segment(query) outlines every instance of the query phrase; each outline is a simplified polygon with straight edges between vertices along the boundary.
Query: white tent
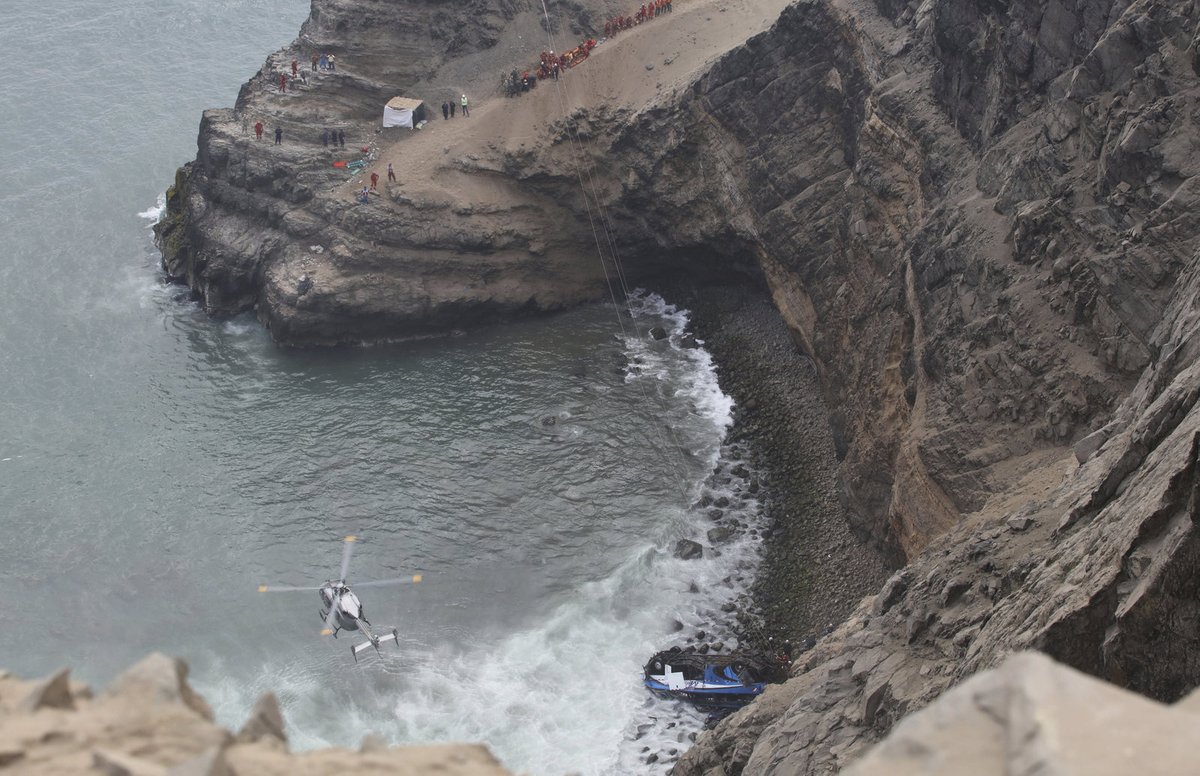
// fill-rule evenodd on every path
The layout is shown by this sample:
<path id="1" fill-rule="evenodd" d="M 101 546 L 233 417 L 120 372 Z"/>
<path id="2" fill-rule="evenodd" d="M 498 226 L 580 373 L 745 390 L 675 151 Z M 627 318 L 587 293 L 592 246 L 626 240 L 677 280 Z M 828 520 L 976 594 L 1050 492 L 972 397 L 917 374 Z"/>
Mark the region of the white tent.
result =
<path id="1" fill-rule="evenodd" d="M 405 127 L 412 128 L 425 118 L 425 110 L 422 100 L 401 97 L 397 96 L 388 101 L 384 107 L 382 127 Z"/>

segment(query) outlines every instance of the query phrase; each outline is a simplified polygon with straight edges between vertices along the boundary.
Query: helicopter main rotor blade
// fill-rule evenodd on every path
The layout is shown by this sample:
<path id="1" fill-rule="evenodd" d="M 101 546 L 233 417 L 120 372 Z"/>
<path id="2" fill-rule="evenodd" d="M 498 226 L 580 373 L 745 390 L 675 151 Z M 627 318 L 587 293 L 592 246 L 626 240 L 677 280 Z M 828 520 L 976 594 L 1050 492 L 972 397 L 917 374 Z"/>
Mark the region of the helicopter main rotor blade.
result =
<path id="1" fill-rule="evenodd" d="M 350 561 L 354 543 L 358 540 L 355 535 L 349 535 L 344 538 L 343 554 L 340 571 L 338 579 L 344 581 L 346 580 Z"/>
<path id="2" fill-rule="evenodd" d="M 383 580 L 370 581 L 355 584 L 354 587 L 358 588 L 361 587 L 378 586 L 420 583 L 423 579 L 422 575 L 418 574 L 406 577 Z"/>
<path id="3" fill-rule="evenodd" d="M 267 585 L 263 584 L 258 587 L 258 592 L 280 592 L 303 591 L 317 591 L 321 589 L 320 587 L 294 586 L 285 586 Z"/>

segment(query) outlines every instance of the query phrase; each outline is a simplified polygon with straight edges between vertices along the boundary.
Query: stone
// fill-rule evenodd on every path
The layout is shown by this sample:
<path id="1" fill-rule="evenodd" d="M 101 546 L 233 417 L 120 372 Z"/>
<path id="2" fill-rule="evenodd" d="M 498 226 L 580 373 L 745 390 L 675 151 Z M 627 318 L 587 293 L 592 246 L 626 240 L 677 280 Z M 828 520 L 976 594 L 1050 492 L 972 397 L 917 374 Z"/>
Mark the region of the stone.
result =
<path id="1" fill-rule="evenodd" d="M 1080 439 L 1073 447 L 1074 454 L 1079 464 L 1084 464 L 1095 455 L 1108 439 L 1112 432 L 1108 425 Z"/>
<path id="2" fill-rule="evenodd" d="M 211 748 L 200 755 L 192 759 L 171 768 L 167 772 L 167 776 L 237 776 L 229 764 L 226 757 L 227 746 L 221 745 Z"/>
<path id="3" fill-rule="evenodd" d="M 270 692 L 266 692 L 258 699 L 245 722 L 237 735 L 237 742 L 253 742 L 265 738 L 271 738 L 283 743 L 288 742 L 285 726 L 276 696 Z"/>
<path id="4" fill-rule="evenodd" d="M 1036 521 L 1033 518 L 1026 515 L 1022 515 L 1009 518 L 1006 522 L 1008 529 L 1015 532 L 1021 532 L 1025 531 L 1035 524 Z"/>
<path id="5" fill-rule="evenodd" d="M 74 709 L 75 705 L 70 686 L 70 670 L 65 668 L 47 678 L 35 684 L 18 704 L 17 709 L 22 712 L 32 712 L 42 708 Z"/>
<path id="6" fill-rule="evenodd" d="M 911 578 L 911 570 L 901 570 L 892 575 L 887 581 L 880 593 L 875 596 L 873 611 L 876 615 L 884 614 L 902 600 L 907 591 Z"/>
<path id="7" fill-rule="evenodd" d="M 703 556 L 703 546 L 697 542 L 687 539 L 683 539 L 678 541 L 674 549 L 673 553 L 676 558 L 687 560 L 698 559 Z"/>
<path id="8" fill-rule="evenodd" d="M 359 753 L 367 753 L 385 750 L 389 748 L 388 744 L 384 738 L 377 733 L 372 732 L 363 737 L 359 747 Z"/>
<path id="9" fill-rule="evenodd" d="M 847 776 L 946 776 L 962 774 L 1051 773 L 1084 773 L 1102 776 L 1136 773 L 1200 773 L 1200 754 L 1191 743 L 1200 729 L 1200 716 L 1163 706 L 1063 666 L 1036 652 L 1013 656 L 1000 668 L 977 675 L 896 726 L 889 736 L 843 772 Z"/>
<path id="10" fill-rule="evenodd" d="M 25 757 L 25 751 L 19 748 L 6 745 L 0 745 L 0 769 L 19 761 Z"/>
<path id="11" fill-rule="evenodd" d="M 92 751 L 92 767 L 106 776 L 167 776 L 167 770 L 158 764 L 129 755 L 118 752 L 102 749 L 97 749 Z"/>
<path id="12" fill-rule="evenodd" d="M 650 337 L 656 340 L 662 340 L 667 338 L 668 334 L 664 327 L 660 326 L 654 326 L 648 332 Z"/>
<path id="13" fill-rule="evenodd" d="M 735 532 L 733 528 L 726 526 L 719 526 L 708 530 L 706 536 L 710 545 L 723 544 L 731 539 Z"/>
<path id="14" fill-rule="evenodd" d="M 168 657 L 158 652 L 151 654 L 118 676 L 105 691 L 106 698 L 116 696 L 141 699 L 150 703 L 177 703 L 185 706 L 207 720 L 213 720 L 212 712 L 208 705 L 191 687 L 187 681 L 188 665 L 180 659 Z"/>

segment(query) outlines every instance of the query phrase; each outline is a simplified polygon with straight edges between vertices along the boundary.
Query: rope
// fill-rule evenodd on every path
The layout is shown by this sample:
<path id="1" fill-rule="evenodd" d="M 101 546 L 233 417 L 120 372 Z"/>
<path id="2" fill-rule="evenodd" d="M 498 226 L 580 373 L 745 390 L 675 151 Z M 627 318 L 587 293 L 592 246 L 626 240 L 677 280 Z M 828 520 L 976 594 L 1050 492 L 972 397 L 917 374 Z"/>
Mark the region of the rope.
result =
<path id="1" fill-rule="evenodd" d="M 589 187 L 600 219 L 600 229 L 604 234 L 615 272 L 635 334 L 639 340 L 643 337 L 630 300 L 630 290 L 613 233 L 610 220 L 596 187 L 593 165 L 579 138 L 576 130 L 570 121 L 565 87 L 560 76 L 555 82 L 561 112 L 566 123 L 576 163 L 576 173 L 598 256 L 623 338 L 628 340 L 628 335 L 620 313 L 620 306 L 604 254 L 588 194 Z M 669 424 L 665 424 L 672 445 L 675 449 L 678 457 L 674 465 L 683 496 L 687 496 L 686 481 L 685 454 L 674 428 Z M 540 0 L 546 25 L 546 33 L 550 51 L 559 51 L 553 32 L 554 28 L 545 0 Z M 664 398 L 656 392 L 656 397 L 665 417 L 668 411 Z M 648 401 L 645 387 L 639 380 L 638 385 L 644 399 Z M 584 183 L 584 164 L 586 164 L 588 184 Z M 664 441 L 661 429 L 657 429 L 660 439 Z"/>

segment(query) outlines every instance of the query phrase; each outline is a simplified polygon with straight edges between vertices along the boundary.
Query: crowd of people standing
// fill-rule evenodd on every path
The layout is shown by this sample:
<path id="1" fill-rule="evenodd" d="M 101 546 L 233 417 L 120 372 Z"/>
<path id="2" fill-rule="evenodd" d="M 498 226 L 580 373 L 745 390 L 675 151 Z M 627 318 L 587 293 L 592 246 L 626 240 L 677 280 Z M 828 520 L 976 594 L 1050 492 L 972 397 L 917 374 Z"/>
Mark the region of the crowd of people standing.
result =
<path id="1" fill-rule="evenodd" d="M 520 72 L 516 69 L 501 77 L 502 90 L 510 97 L 536 87 L 538 80 L 552 79 L 557 80 L 562 72 L 586 60 L 598 42 L 590 37 L 578 46 L 562 54 L 556 54 L 552 51 L 541 51 L 537 67 Z M 631 16 L 619 15 L 606 22 L 604 28 L 605 39 L 612 37 L 622 30 L 626 30 L 662 15 L 673 11 L 673 0 L 653 0 L 643 4 Z"/>
<path id="2" fill-rule="evenodd" d="M 631 16 L 619 15 L 605 23 L 605 37 L 611 37 L 621 30 L 626 30 L 663 14 L 672 12 L 672 0 L 654 0 L 644 4 Z"/>

